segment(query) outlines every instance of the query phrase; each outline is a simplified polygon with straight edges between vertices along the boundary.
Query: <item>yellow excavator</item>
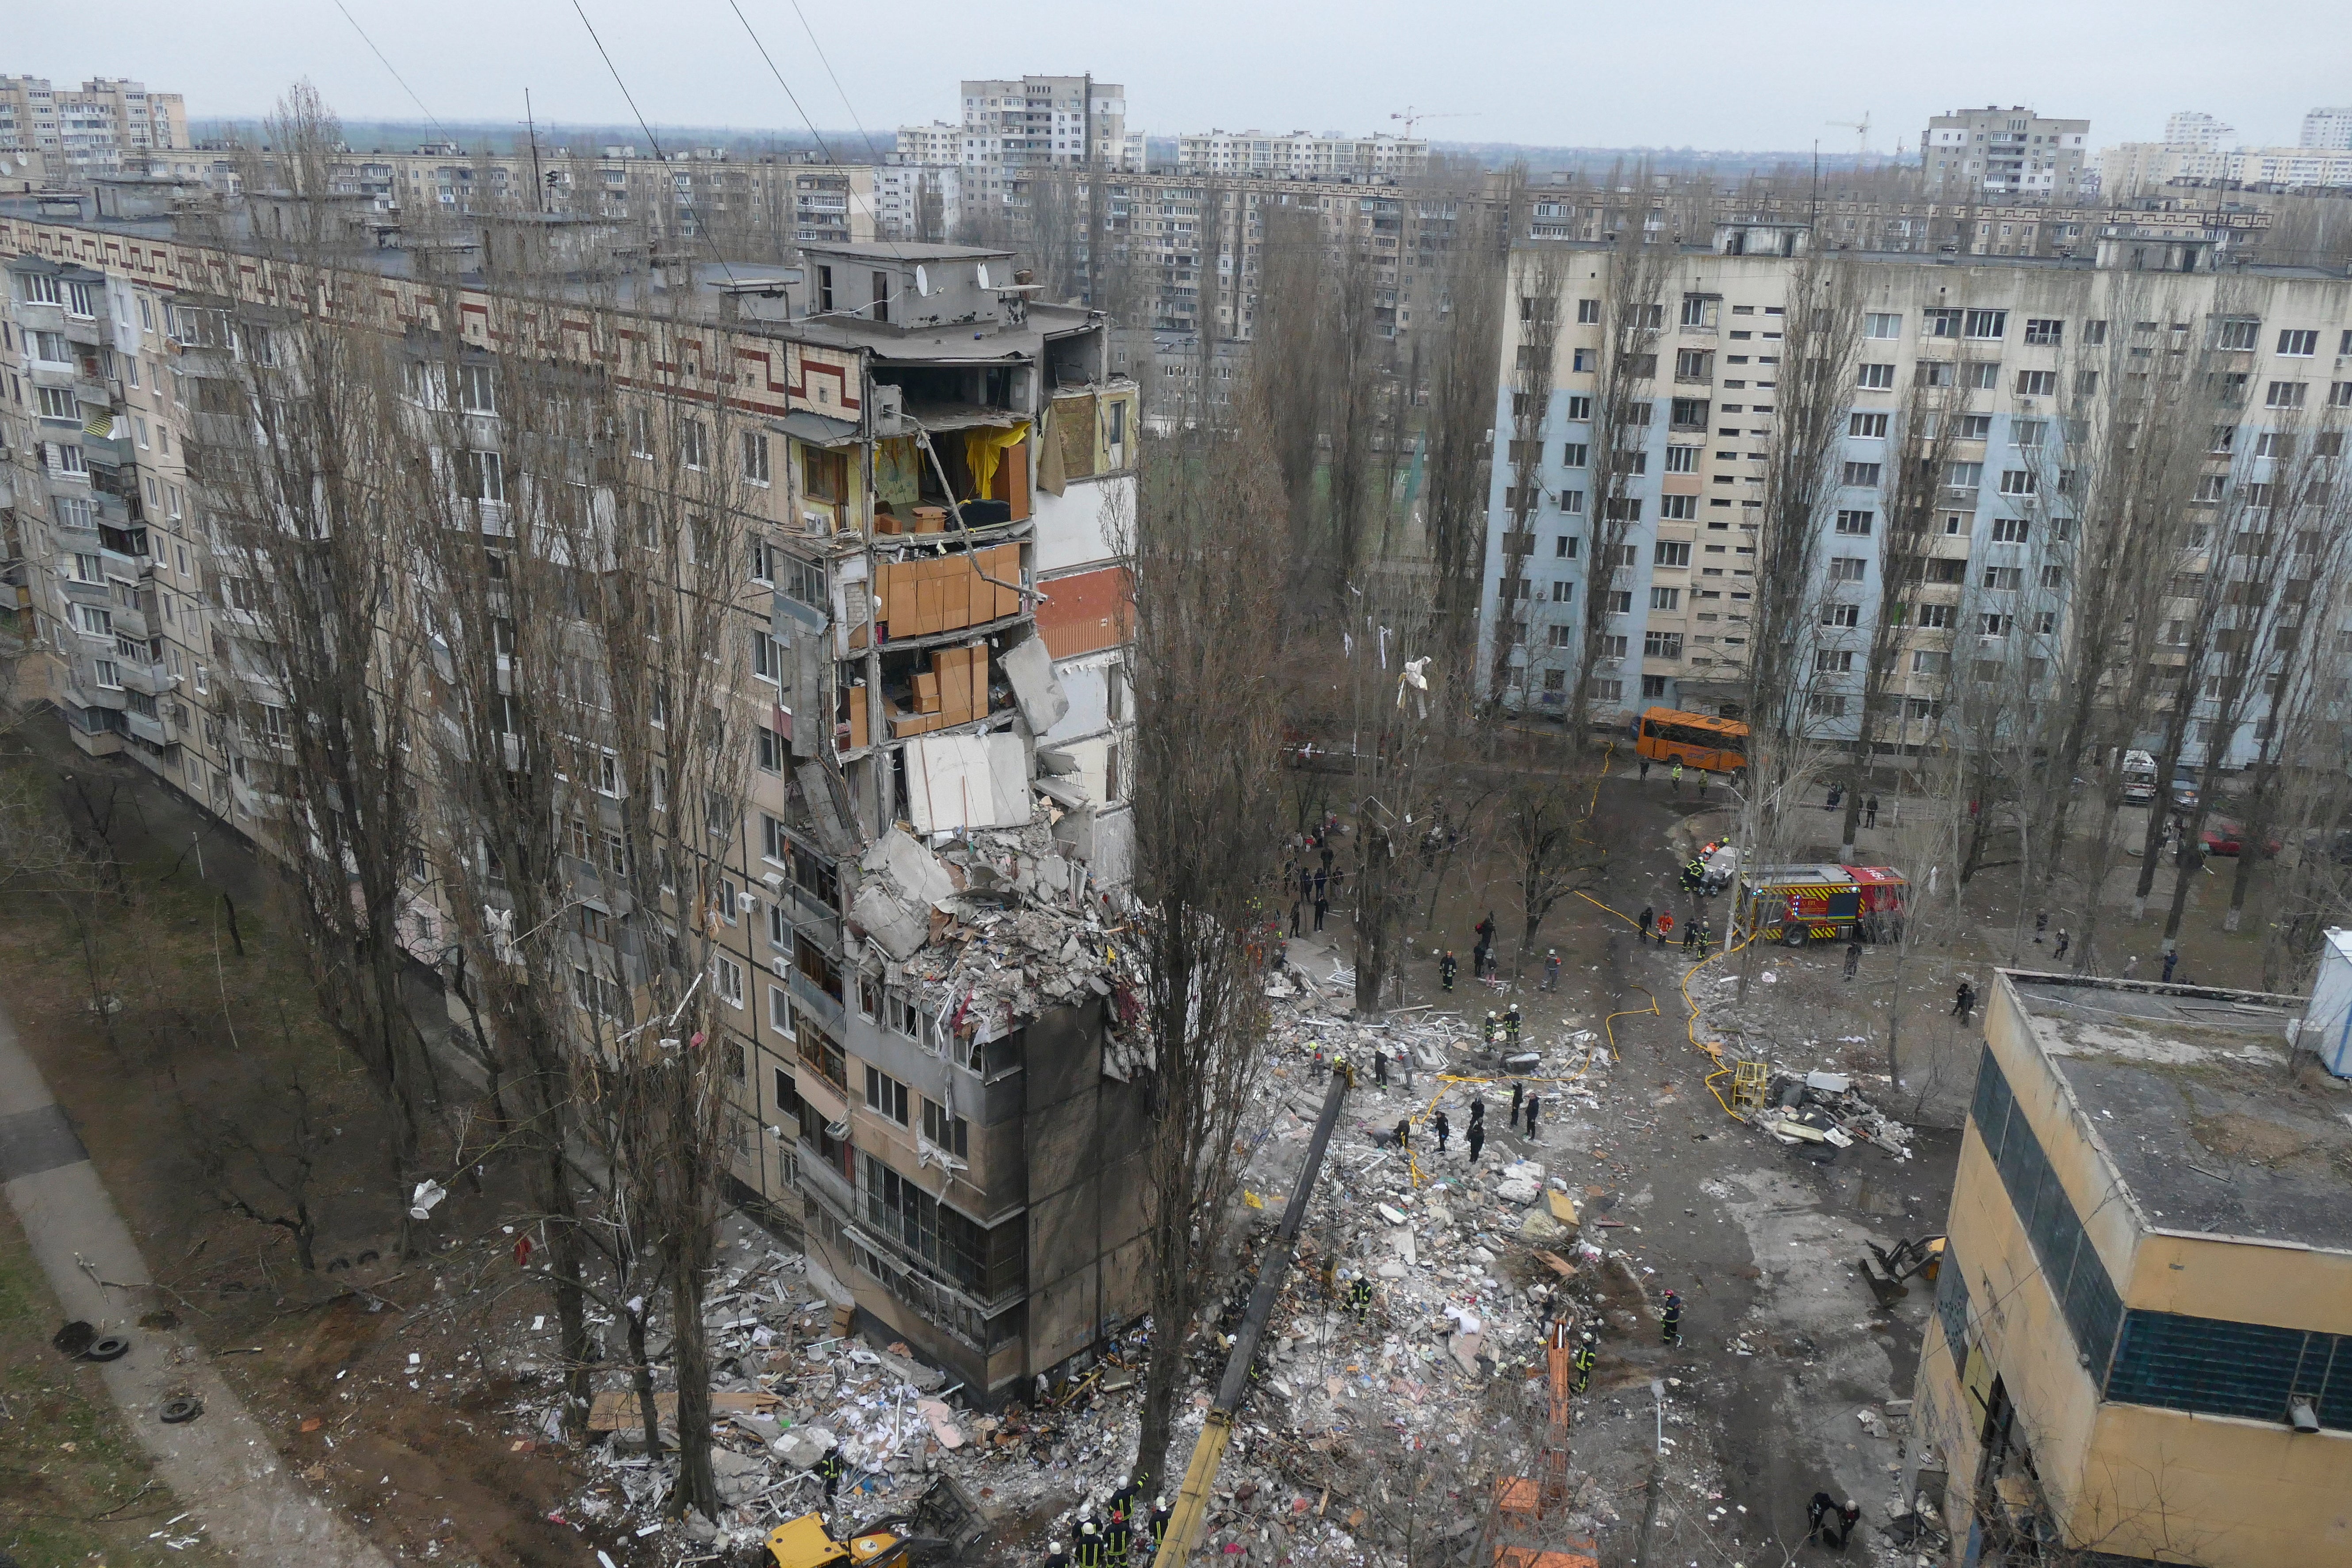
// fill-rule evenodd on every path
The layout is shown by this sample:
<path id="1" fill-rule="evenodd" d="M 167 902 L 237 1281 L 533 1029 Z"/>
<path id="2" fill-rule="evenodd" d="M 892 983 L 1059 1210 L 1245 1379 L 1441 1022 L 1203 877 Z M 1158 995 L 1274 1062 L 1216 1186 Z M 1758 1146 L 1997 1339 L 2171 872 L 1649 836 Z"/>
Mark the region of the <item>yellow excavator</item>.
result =
<path id="1" fill-rule="evenodd" d="M 1207 1522 L 1212 1488 L 1233 1433 L 1236 1415 L 1250 1386 L 1250 1369 L 1294 1257 L 1296 1240 L 1346 1093 L 1352 1085 L 1351 1070 L 1344 1060 L 1335 1064 L 1328 1090 L 1299 1174 L 1275 1236 L 1261 1261 L 1258 1279 L 1235 1339 L 1227 1367 L 1192 1456 L 1160 1547 L 1152 1560 L 1152 1568 L 1178 1568 L 1190 1557 Z"/>
<path id="2" fill-rule="evenodd" d="M 777 1526 L 764 1540 L 767 1561 L 776 1568 L 910 1568 L 914 1564 L 960 1554 L 986 1532 L 981 1510 L 958 1482 L 942 1475 L 910 1510 L 870 1521 L 842 1541 L 830 1536 L 821 1515 L 814 1511 Z"/>

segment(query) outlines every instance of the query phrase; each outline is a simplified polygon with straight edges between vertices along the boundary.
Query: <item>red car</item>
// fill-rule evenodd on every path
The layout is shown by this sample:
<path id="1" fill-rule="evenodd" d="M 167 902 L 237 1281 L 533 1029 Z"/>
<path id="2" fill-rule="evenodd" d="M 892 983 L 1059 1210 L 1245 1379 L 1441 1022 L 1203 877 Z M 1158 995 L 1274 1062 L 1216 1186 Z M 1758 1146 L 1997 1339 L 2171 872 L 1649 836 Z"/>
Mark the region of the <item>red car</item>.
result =
<path id="1" fill-rule="evenodd" d="M 2200 836 L 2200 841 L 2205 853 L 2210 856 L 2236 857 L 2243 851 L 2242 828 L 2236 823 L 2224 818 L 2210 818 Z M 2273 858 L 2280 852 L 2281 845 L 2275 838 L 2265 842 L 2263 853 Z"/>

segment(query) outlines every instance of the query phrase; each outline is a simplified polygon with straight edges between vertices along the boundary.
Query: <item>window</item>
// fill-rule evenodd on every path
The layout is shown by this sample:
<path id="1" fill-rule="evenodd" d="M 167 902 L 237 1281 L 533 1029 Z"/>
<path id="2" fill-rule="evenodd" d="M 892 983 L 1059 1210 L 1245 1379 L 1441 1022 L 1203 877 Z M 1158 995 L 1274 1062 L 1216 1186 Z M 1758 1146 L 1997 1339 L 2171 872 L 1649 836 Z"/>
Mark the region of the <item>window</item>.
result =
<path id="1" fill-rule="evenodd" d="M 2057 372 L 2027 370 L 2018 372 L 2015 382 L 2015 394 L 2021 396 L 2054 396 L 2057 389 Z"/>
<path id="2" fill-rule="evenodd" d="M 1654 587 L 1650 590 L 1649 604 L 1652 610 L 1675 610 L 1680 607 L 1681 589 L 1674 587 Z"/>
<path id="3" fill-rule="evenodd" d="M 2282 330 L 2278 336 L 2277 353 L 2282 356 L 2299 357 L 2315 356 L 2318 333 L 2315 330 Z"/>
<path id="4" fill-rule="evenodd" d="M 2085 321 L 2083 326 L 2082 343 L 2085 346 L 2104 346 L 2107 333 L 2108 322 L 2104 320 Z"/>
<path id="5" fill-rule="evenodd" d="M 2028 519 L 2000 518 L 1994 520 L 1992 530 L 1992 542 L 1998 543 L 2022 543 L 2027 541 L 2030 525 Z"/>
<path id="6" fill-rule="evenodd" d="M 1975 462 L 1955 462 L 1948 465 L 1945 483 L 1948 490 L 1972 491 L 1980 487 L 1982 464 Z"/>
<path id="7" fill-rule="evenodd" d="M 1816 673 L 1840 674 L 1852 672 L 1855 655 L 1853 649 L 1817 649 L 1815 656 L 1814 668 Z"/>
<path id="8" fill-rule="evenodd" d="M 1712 351 L 1684 349 L 1676 353 L 1675 375 L 1677 380 L 1705 382 L 1713 379 L 1714 355 Z"/>
<path id="9" fill-rule="evenodd" d="M 770 985 L 766 988 L 768 1000 L 768 1026 L 774 1032 L 789 1038 L 794 1036 L 793 1016 L 788 991 L 782 985 Z M 788 1095 L 785 1089 L 791 1079 L 779 1068 L 776 1074 L 778 1089 L 776 1099 L 780 1110 L 797 1098 L 796 1094 Z"/>
<path id="10" fill-rule="evenodd" d="M 1569 442 L 1564 444 L 1561 461 L 1564 468 L 1578 468 L 1587 467 L 1589 463 L 1589 444 L 1582 442 Z"/>
<path id="11" fill-rule="evenodd" d="M 2063 583 L 2063 568 L 2060 565 L 2053 563 L 2042 566 L 2040 573 L 2040 584 L 2043 589 L 2053 590 L 2061 588 Z"/>
<path id="12" fill-rule="evenodd" d="M 33 360 L 69 365 L 74 361 L 68 341 L 61 332 L 36 331 L 25 333 Z"/>
<path id="13" fill-rule="evenodd" d="M 80 630 L 88 635 L 100 637 L 112 637 L 111 612 L 106 608 L 86 605 L 73 605 Z"/>
<path id="14" fill-rule="evenodd" d="M 1875 488 L 1881 481 L 1882 465 L 1875 462 L 1864 462 L 1848 461 L 1843 464 L 1843 484 L 1851 487 Z"/>
<path id="15" fill-rule="evenodd" d="M 1559 492 L 1559 510 L 1564 514 L 1580 515 L 1585 511 L 1585 492 L 1580 489 L 1564 489 Z"/>
<path id="16" fill-rule="evenodd" d="M 1858 366 L 1858 387 L 1867 390 L 1891 390 L 1895 384 L 1895 366 L 1891 363 L 1864 363 Z"/>
<path id="17" fill-rule="evenodd" d="M 2000 380 L 2000 365 L 1988 362 L 1968 365 L 1964 380 L 1964 385 L 1976 390 L 1997 390 Z"/>
<path id="18" fill-rule="evenodd" d="M 1595 367 L 1595 351 L 1589 348 L 1577 348 L 1572 351 L 1571 366 L 1572 370 L 1579 373 L 1591 373 Z M 1531 351 L 1522 344 L 1521 353 L 1523 358 L 1528 356 Z M 1655 356 L 1651 356 L 1654 363 Z"/>
<path id="19" fill-rule="evenodd" d="M 2043 444 L 2049 429 L 2049 421 L 2043 419 L 2012 418 L 2010 427 L 2011 445 L 2020 448 L 2032 449 L 2040 448 Z"/>
<path id="20" fill-rule="evenodd" d="M 1867 561 L 1864 557 L 1836 556 L 1830 559 L 1828 574 L 1831 582 L 1862 582 L 1866 575 Z"/>
<path id="21" fill-rule="evenodd" d="M 1912 657 L 1912 670 L 1917 674 L 1944 674 L 1948 672 L 1950 666 L 1950 656 L 1948 652 L 1927 650 L 1915 650 Z"/>
<path id="22" fill-rule="evenodd" d="M 1702 448 L 1692 446 L 1669 446 L 1665 450 L 1664 471 L 1670 473 L 1692 473 L 1697 471 L 1698 462 Z"/>
<path id="23" fill-rule="evenodd" d="M 947 1153 L 958 1159 L 968 1159 L 968 1123 L 964 1118 L 950 1115 L 945 1107 L 923 1096 L 921 1137 Z"/>
<path id="24" fill-rule="evenodd" d="M 783 661 L 782 645 L 766 631 L 754 629 L 751 634 L 752 666 L 755 677 L 772 682 L 781 680 Z"/>
<path id="25" fill-rule="evenodd" d="M 1597 324 L 1601 319 L 1601 301 L 1594 299 L 1581 299 L 1578 301 L 1576 321 L 1580 324 Z"/>
<path id="26" fill-rule="evenodd" d="M 1922 603 L 1915 605 L 1915 625 L 1923 629 L 1948 629 L 1954 625 L 1956 617 L 1956 606 L 1948 604 Z"/>
<path id="27" fill-rule="evenodd" d="M 2096 395 L 2100 382 L 2100 374 L 2095 371 L 2077 371 L 2074 380 L 2074 394 L 2079 398 L 2087 398 Z"/>
<path id="28" fill-rule="evenodd" d="M 2279 409 L 2299 409 L 2304 407 L 2307 385 L 2300 382 L 2273 381 L 2269 383 L 2265 401 L 2265 406 Z"/>
<path id="29" fill-rule="evenodd" d="M 1565 416 L 1568 420 L 1588 422 L 1591 419 L 1591 398 L 1588 395 L 1578 395 L 1567 397 L 1565 401 Z"/>
<path id="30" fill-rule="evenodd" d="M 1987 567 L 1984 578 L 1984 585 L 1987 589 L 2008 591 L 2021 589 L 2023 585 L 2023 573 L 2021 567 L 1994 565 Z"/>
<path id="31" fill-rule="evenodd" d="M 770 440 L 764 433 L 746 431 L 741 434 L 742 476 L 747 482 L 761 486 L 768 486 L 772 480 Z"/>
<path id="32" fill-rule="evenodd" d="M 1682 658 L 1684 638 L 1681 633 L 1652 631 L 1644 634 L 1643 657 L 1673 660 Z"/>
<path id="33" fill-rule="evenodd" d="M 2333 407 L 2352 407 L 2352 382 L 2336 382 L 2330 384 L 2328 405 Z"/>
<path id="34" fill-rule="evenodd" d="M 572 970 L 575 1001 L 582 1010 L 596 1017 L 614 1017 L 617 1013 L 614 982 L 584 966 L 575 966 Z"/>
<path id="35" fill-rule="evenodd" d="M 1633 596 L 1630 590 L 1614 590 L 1604 593 L 1604 611 L 1610 614 L 1629 614 L 1633 607 Z"/>
<path id="36" fill-rule="evenodd" d="M 1823 606 L 1820 623 L 1825 626 L 1839 628 L 1856 628 L 1859 624 L 1859 605 L 1833 603 Z"/>
<path id="37" fill-rule="evenodd" d="M 597 790 L 607 797 L 619 798 L 623 794 L 618 758 L 614 753 L 605 752 L 597 758 Z"/>
<path id="38" fill-rule="evenodd" d="M 1995 612 L 1987 612 L 1982 615 L 1980 620 L 1980 635 L 1990 637 L 2000 637 L 2007 636 L 2014 627 L 2015 618 L 2013 615 Z"/>
<path id="39" fill-rule="evenodd" d="M 2024 342 L 2029 346 L 2062 346 L 2063 334 L 2063 320 L 2029 318 L 2025 325 Z"/>
<path id="40" fill-rule="evenodd" d="M 1598 639 L 1599 650 L 1598 657 L 1604 658 L 1622 658 L 1628 655 L 1629 639 L 1626 634 L 1603 634 Z"/>
<path id="41" fill-rule="evenodd" d="M 1995 310 L 1970 310 L 1966 312 L 1964 336 L 1970 339 L 1984 340 L 1999 340 L 2006 334 L 2006 311 Z"/>
<path id="42" fill-rule="evenodd" d="M 70 388 L 37 387 L 39 417 L 79 424 L 80 419 L 79 400 Z"/>
<path id="43" fill-rule="evenodd" d="M 1874 513 L 1868 510 L 1841 510 L 1836 513 L 1835 531 L 1838 534 L 1853 536 L 1869 536 L 1873 531 Z"/>
<path id="44" fill-rule="evenodd" d="M 1640 498 L 1617 497 L 1605 499 L 1604 516 L 1608 521 L 1638 523 L 1642 519 L 1643 502 Z"/>
<path id="45" fill-rule="evenodd" d="M 1691 398 L 1676 398 L 1670 401 L 1670 428 L 1685 430 L 1704 430 L 1709 422 L 1710 400 Z M 1644 416 L 1637 422 L 1647 424 L 1645 404 Z"/>
<path id="46" fill-rule="evenodd" d="M 872 1066 L 865 1068 L 865 1093 L 866 1108 L 903 1126 L 910 1125 L 910 1096 L 907 1086 Z"/>
<path id="47" fill-rule="evenodd" d="M 1871 312 L 1865 314 L 1864 337 L 1873 340 L 1892 340 L 1900 338 L 1903 317 L 1898 313 Z"/>
<path id="48" fill-rule="evenodd" d="M 1690 521 L 1696 519 L 1697 497 L 1694 495 L 1669 495 L 1662 496 L 1659 515 L 1662 521 Z"/>
<path id="49" fill-rule="evenodd" d="M 682 422 L 680 428 L 680 446 L 681 460 L 688 468 L 699 469 L 705 466 L 707 454 L 705 426 L 699 419 L 688 419 Z"/>
<path id="50" fill-rule="evenodd" d="M 2037 489 L 2035 477 L 2031 470 L 2007 469 L 2001 472 L 1998 484 L 1999 493 L 2005 495 L 2028 496 L 2034 494 Z"/>
<path id="51" fill-rule="evenodd" d="M 1890 415 L 1884 413 L 1857 413 L 1850 415 L 1849 432 L 1850 437 L 1864 438 L 1885 438 L 1888 433 Z"/>
<path id="52" fill-rule="evenodd" d="M 1950 363 L 1943 361 L 1924 361 L 1915 365 L 1915 384 L 1926 388 L 1942 388 L 1954 385 L 1954 367 Z"/>
<path id="53" fill-rule="evenodd" d="M 464 498 L 483 504 L 504 504 L 505 497 L 502 455 L 494 451 L 467 450 L 460 453 L 459 477 Z"/>
<path id="54" fill-rule="evenodd" d="M 1687 567 L 1690 560 L 1690 544 L 1685 542 L 1658 541 L 1654 545 L 1654 563 L 1659 566 Z"/>
<path id="55" fill-rule="evenodd" d="M 1679 323 L 1685 328 L 1706 328 L 1715 326 L 1719 301 L 1717 297 L 1696 294 L 1685 294 L 1683 299 Z"/>
<path id="56" fill-rule="evenodd" d="M 1575 559 L 1579 552 L 1579 541 L 1575 536 L 1563 535 L 1557 538 L 1555 542 L 1555 557 L 1559 559 Z"/>
<path id="57" fill-rule="evenodd" d="M 770 727 L 763 725 L 755 728 L 756 763 L 761 771 L 772 773 L 782 773 L 787 749 L 784 737 Z"/>
<path id="58" fill-rule="evenodd" d="M 1846 712 L 1847 698 L 1841 694 L 1814 694 L 1808 698 L 1808 710 L 1813 717 L 1843 717 Z"/>
<path id="59" fill-rule="evenodd" d="M 1960 333 L 1964 312 L 1957 308 L 1936 308 L 1926 310 L 1923 321 L 1923 335 L 1933 338 L 1957 338 Z"/>
<path id="60" fill-rule="evenodd" d="M 489 364 L 467 363 L 459 366 L 459 390 L 460 406 L 467 412 L 488 416 L 497 414 L 495 368 Z"/>

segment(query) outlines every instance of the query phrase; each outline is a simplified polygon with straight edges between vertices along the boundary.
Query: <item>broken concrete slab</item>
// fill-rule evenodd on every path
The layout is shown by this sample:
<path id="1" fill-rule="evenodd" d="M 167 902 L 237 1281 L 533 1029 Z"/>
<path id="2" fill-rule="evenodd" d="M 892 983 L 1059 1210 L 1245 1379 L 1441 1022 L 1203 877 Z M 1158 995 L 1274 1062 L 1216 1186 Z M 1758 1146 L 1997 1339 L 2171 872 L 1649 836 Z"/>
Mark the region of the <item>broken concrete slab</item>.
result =
<path id="1" fill-rule="evenodd" d="M 904 963 L 919 950 L 929 935 L 928 917 L 908 908 L 878 879 L 861 886 L 850 910 L 850 921 L 883 947 L 892 959 Z"/>
<path id="2" fill-rule="evenodd" d="M 1033 636 L 999 652 L 997 664 L 1006 676 L 1021 715 L 1033 734 L 1045 735 L 1068 713 L 1069 700 L 1054 673 L 1051 655 L 1042 637 Z"/>
<path id="3" fill-rule="evenodd" d="M 866 871 L 887 875 L 909 902 L 919 907 L 935 906 L 959 890 L 943 862 L 905 831 L 895 825 L 869 847 L 858 864 Z"/>

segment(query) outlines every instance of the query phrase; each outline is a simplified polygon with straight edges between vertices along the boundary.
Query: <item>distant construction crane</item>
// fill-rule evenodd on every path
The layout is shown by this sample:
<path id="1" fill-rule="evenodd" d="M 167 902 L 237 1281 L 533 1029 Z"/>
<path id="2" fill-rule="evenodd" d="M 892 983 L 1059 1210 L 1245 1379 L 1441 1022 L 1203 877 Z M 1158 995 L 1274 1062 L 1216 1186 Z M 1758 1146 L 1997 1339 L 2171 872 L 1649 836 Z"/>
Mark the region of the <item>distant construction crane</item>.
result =
<path id="1" fill-rule="evenodd" d="M 1388 117 L 1393 121 L 1404 121 L 1404 135 L 1409 138 L 1414 134 L 1414 127 L 1421 121 L 1429 119 L 1477 117 L 1475 111 L 1439 112 L 1422 112 L 1408 105 L 1406 110 L 1392 112 Z"/>
<path id="2" fill-rule="evenodd" d="M 1853 122 L 1833 121 L 1825 123 L 1834 128 L 1853 129 L 1858 132 L 1858 155 L 1867 154 L 1869 134 L 1871 128 L 1871 114 L 1866 110 L 1861 121 Z"/>

